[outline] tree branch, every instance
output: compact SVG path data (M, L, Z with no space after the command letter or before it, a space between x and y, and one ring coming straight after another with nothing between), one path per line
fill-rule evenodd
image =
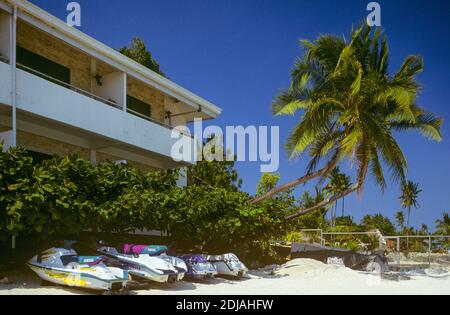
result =
M320 177L326 174L336 167L339 161L340 155L338 152L328 163L326 166L318 171L308 174L295 180L274 188L268 192L260 196L255 197L250 203L252 205L271 198L277 194L281 192L285 191L293 187L295 187L301 184L309 181L315 178Z
M360 188L360 184L355 184L350 188L341 193L334 195L319 203L312 207L305 209L303 209L297 212L286 217L286 219L293 219L297 217L305 215L315 211L328 205L329 204L334 202L356 191Z

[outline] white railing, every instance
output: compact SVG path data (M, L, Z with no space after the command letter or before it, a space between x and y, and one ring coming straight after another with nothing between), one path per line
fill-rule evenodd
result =
M5 63L9 64L9 59L7 57L0 55L0 61Z
M432 262L433 244L433 240L450 240L450 235L406 235L384 236L379 232L375 231L365 232L325 232L321 229L303 229L299 232L306 233L316 233L320 235L320 245L324 246L326 242L326 236L365 236L369 235L378 236L380 240L380 244L383 243L386 247L392 249L396 255L397 259L396 257L398 267L402 266L401 265L401 252L407 252L407 250L402 251L401 244L401 240L422 239L428 241L427 248L428 259L428 263L431 267ZM387 241L396 241L395 249L390 247Z
M401 264L401 256L400 256L402 251L401 246L401 240L406 238L407 242L411 239L418 239L427 240L428 242L428 247L427 251L428 257L428 262L431 267L432 262L433 244L432 240L439 239L448 239L450 242L450 235L397 235L395 236L385 236L384 239L389 240L395 240L396 244L395 249L397 256L397 263L399 267Z
M117 108L122 110L122 107L115 102L110 100L105 99L94 94L74 86L66 82L64 82L51 76L47 75L36 70L21 64L17 63L17 68L28 72L44 79L51 82L64 87L71 90L101 102L113 107Z
M92 93L79 88L68 83L57 79L53 77L40 72L36 70L21 64L17 63L17 68L28 72L32 74L42 78L53 83L64 87L78 93L98 101L115 108L120 110L124 110L120 105L115 102L101 97ZM174 129L173 127L152 118L130 109L126 109L128 113L141 118L148 121L170 130ZM0 55L0 60L7 63L10 61L6 58ZM180 134L193 138L193 136L180 130Z

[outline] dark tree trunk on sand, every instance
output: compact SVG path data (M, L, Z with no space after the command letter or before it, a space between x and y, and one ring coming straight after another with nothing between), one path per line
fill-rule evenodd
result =
M307 209L303 209L297 212L286 217L286 219L293 219L310 213L318 210L328 205L329 204L334 202L356 191L360 188L359 184L356 184L349 189L343 192L328 198L325 200L319 203L314 206Z

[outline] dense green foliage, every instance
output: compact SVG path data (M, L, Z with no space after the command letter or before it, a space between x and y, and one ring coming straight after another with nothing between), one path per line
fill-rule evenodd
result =
M300 226L304 229L324 229L328 228L331 223L327 221L326 216L330 209L330 208L323 207L317 211L300 217L294 220L297 226ZM305 209L310 207L321 202L325 199L325 195L323 190L316 188L314 195L307 191L304 192L299 201L299 207Z
M147 48L143 40L135 36L132 40L130 45L119 49L119 52L128 57L148 68L161 75L165 76L163 72L160 70L160 66L158 62L152 58L152 54Z
M446 235L450 235L450 216L449 212L447 212L442 215L442 219L438 219L436 222L436 227L438 235L439 234Z
M55 157L45 161L35 162L25 150L17 148L0 155L0 239L5 240L11 236L31 236L41 239L46 239L70 235L77 235L86 230L102 232L129 232L137 229L160 230L168 233L173 241L185 247L199 246L207 251L233 250L238 253L255 256L270 253L268 244L271 240L284 239L290 241L302 241L302 229L320 229L338 232L351 232L378 229L385 235L406 234L426 234L427 226L417 231L404 227L404 218L399 214L398 231L389 219L380 214L364 217L360 224L355 223L351 217L337 217L333 228L327 215L331 209L326 207L291 221L285 221L285 216L296 209L320 202L325 196L324 191L317 188L314 193L306 192L297 200L289 190L257 205L248 205L249 195L238 190L236 170L229 164L222 168L208 164L206 169L214 168L223 175L202 185L203 180L185 188L176 187L178 172L172 170L143 173L128 165L108 163L93 167L86 161L75 156ZM361 246L361 242L375 246L377 240L369 238L334 237L328 245L350 248ZM258 191L263 193L275 185L279 179L278 174L263 174ZM437 221L438 233L445 233L449 230L448 213ZM207 176L208 172L199 171L201 163L188 171ZM422 244L411 243L411 249L419 249ZM318 240L316 234L312 239Z
M188 184L191 185L218 187L224 188L233 191L238 191L242 184L242 179L240 179L232 161L211 161L211 162L203 160L199 162L195 165L190 167L188 171Z
M0 201L1 208L6 210L1 213L0 237L4 239L12 234L19 235L37 233L43 237L59 234L76 234L84 230L124 232L137 228L145 228L150 229L163 227L164 222L158 213L171 201L171 192L175 190L176 172L170 171L141 174L130 166L108 163L94 168L86 161L75 156L61 158L57 157L35 164L23 149L17 148L0 154L0 178L1 182Z
M46 161L35 163L25 150L16 147L7 153L0 153L0 239L5 240L12 235L21 236L35 236L42 239L70 235L76 235L87 230L98 232L129 232L137 229L158 230L168 232L172 241L190 245L200 245L207 250L254 250L266 246L270 240L282 237L286 224L284 219L286 204L276 201L255 206L246 205L250 195L224 186L222 180L205 185L195 184L182 189L175 185L179 172L170 170L165 171L144 173L128 165L109 163L94 167L86 161L75 156L69 156L64 158L54 157ZM235 170L228 165L221 178L233 177Z
M363 231L367 231L371 230L378 229L383 235L388 236L396 235L396 230L394 224L386 217L381 214L377 214L373 215L368 215L364 216L361 222L361 230Z

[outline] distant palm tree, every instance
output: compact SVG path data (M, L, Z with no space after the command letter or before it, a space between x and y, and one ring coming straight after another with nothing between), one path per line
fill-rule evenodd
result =
M404 229L405 225L405 221L404 212L402 211L400 211L396 213L396 217L397 225L400 230L400 234Z
M328 180L329 178L329 183L326 185L325 190L329 195L336 195L346 191L351 187L350 177L340 172L340 168L336 166L327 176ZM331 224L333 228L336 223L337 212L338 204L338 200L336 200L331 210ZM344 216L344 208L345 204L343 202L342 207L342 216ZM344 201L344 197L342 200Z
M431 234L429 232L429 228L426 224L422 224L420 229L419 233L423 235L427 235Z
M422 191L423 190L419 189L419 184L411 181L409 181L402 185L402 194L399 198L401 201L402 207L407 210L407 225L405 225L409 228L410 227L410 223L411 209L420 207L418 200L419 195Z
M387 40L380 29L371 28L364 23L361 27L352 30L349 42L342 36L323 35L313 42L305 40L301 42L305 52L302 58L298 59L292 72L291 87L280 94L273 104L273 112L276 116L287 115L295 115L298 111L302 111L301 119L290 134L286 147L292 159L307 151L311 158L305 175L272 189L264 194L255 197L250 203L254 204L273 197L280 192L290 189L313 179L326 176L342 161L346 159L356 165L356 183L342 193L330 196L322 202L307 209L301 209L286 218L291 219L317 210L356 191L362 193L365 180L369 172L384 191L386 184L383 167L387 168L394 179L404 182L407 168L406 160L401 149L394 136L395 132L413 129L419 130L422 134L431 139L440 141L442 120L437 118L417 105L417 96L420 86L415 78L423 69L423 59L418 56L410 56L405 59L399 71L393 74L388 73L388 59L389 51ZM322 169L318 167L323 158L326 162Z
M446 235L450 235L450 216L448 212L446 213L444 213L442 219L438 219L436 222L436 232L439 234Z
M342 181L342 186L343 192L347 191L351 186L352 185L350 176L343 174L342 175L341 179ZM345 215L345 197L346 199L345 195L342 199L342 219Z
M408 236L414 233L414 229L410 226L410 222L411 212L412 207L416 208L420 206L418 202L418 196L423 191L419 189L419 184L411 181L406 181L402 186L402 194L400 198L403 209L407 209L407 216L406 235ZM407 236L407 247L409 250L409 239Z

